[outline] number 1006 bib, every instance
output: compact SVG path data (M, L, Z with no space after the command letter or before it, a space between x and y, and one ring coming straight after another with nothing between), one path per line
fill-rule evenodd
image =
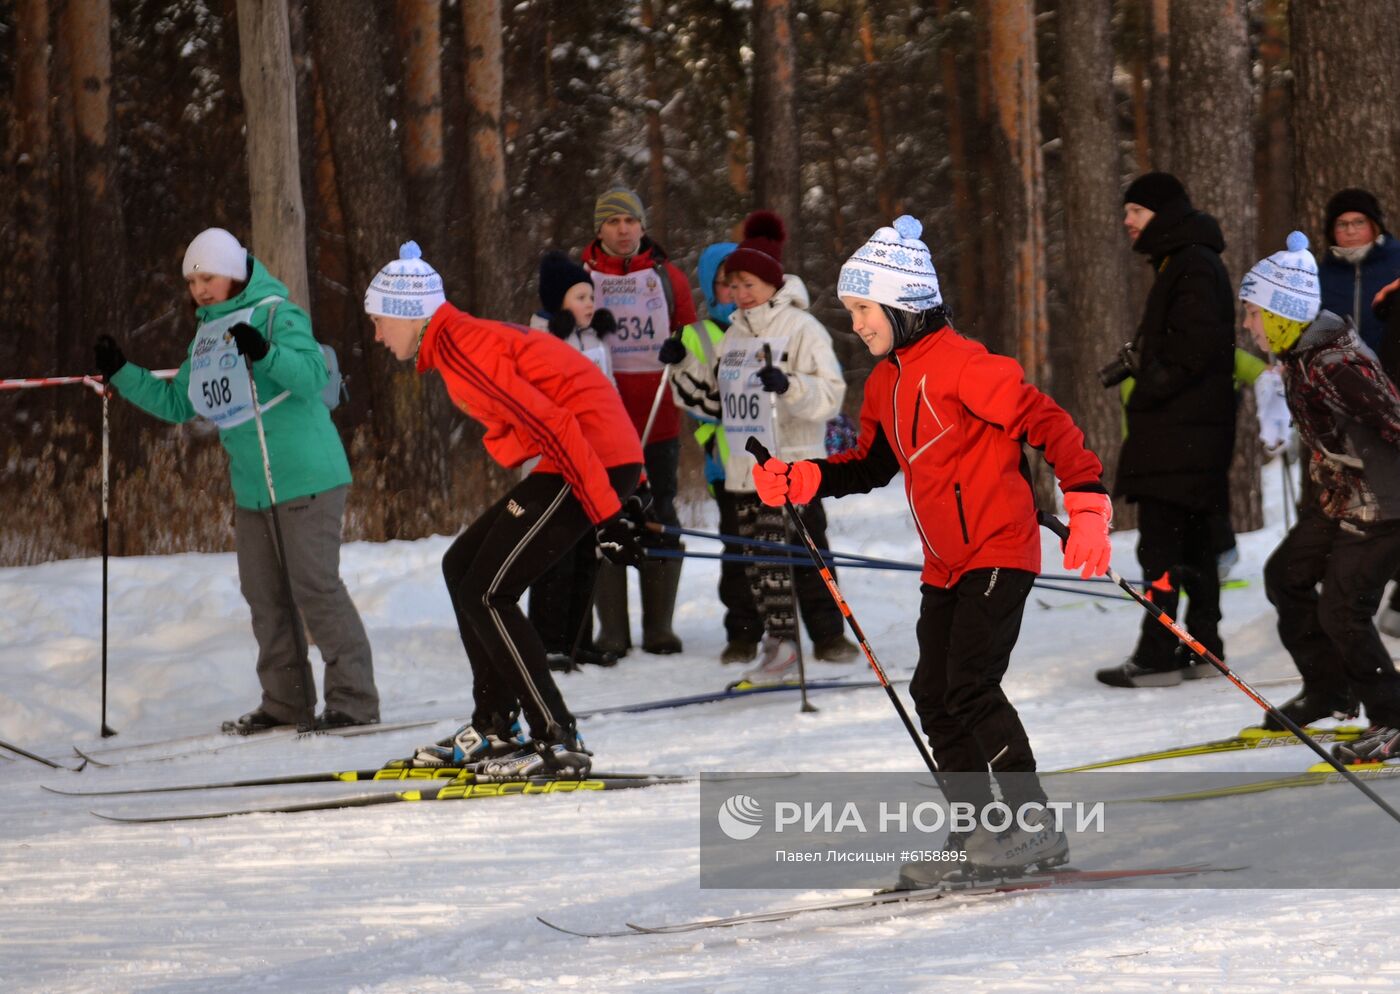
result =
M720 359L717 378L721 397L723 424L731 449L743 449L748 437L754 437L776 455L778 451L772 401L763 388L757 373L766 365L763 349L768 344L773 356L783 356L788 339L784 338L746 339L729 343Z

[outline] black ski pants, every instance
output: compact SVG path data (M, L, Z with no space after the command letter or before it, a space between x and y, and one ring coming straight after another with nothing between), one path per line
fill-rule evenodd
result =
M576 642L580 650L593 650L592 604L599 565L596 542L592 533L588 532L566 553L530 585L528 615L549 654L572 655Z
M1035 775L1036 761L1019 715L1000 687L1019 634L1025 604L1036 574L1002 567L970 570L950 589L923 584L921 610L917 628L919 659L910 687L920 721L941 774L961 774L942 782L948 799L972 802L980 807L992 801L990 773L997 776L1003 800L1014 808L1030 801L1043 801L1045 796Z
M443 571L473 675L474 712L472 722L482 731L503 731L515 713L523 711L534 739L557 742L573 733L575 722L547 666L545 646L517 602L530 583L571 549L593 526L569 485L560 474L533 473L477 519L454 541L443 558ZM625 500L637 486L642 466L634 464L610 468L608 477L620 498Z
M1216 512L1192 509L1169 502L1140 498L1137 502L1139 518L1138 558L1147 584L1147 597L1173 619L1178 619L1179 593L1184 590L1189 600L1184 627L1209 650L1223 659L1225 654L1218 627L1221 619ZM1132 658L1139 666L1151 670L1169 670L1183 665L1176 637L1152 615L1144 612L1139 639Z
M1400 678L1372 620L1381 601L1386 583L1400 565L1400 520L1348 527L1313 507L1305 510L1264 566L1266 594L1278 610L1278 633L1304 679L1305 689L1339 697L1348 686L1365 707L1367 717L1373 724L1400 727Z

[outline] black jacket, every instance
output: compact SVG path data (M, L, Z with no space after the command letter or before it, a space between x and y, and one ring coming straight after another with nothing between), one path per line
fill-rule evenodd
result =
M1228 475L1234 444L1236 406L1233 385L1235 304L1233 288L1221 258L1224 242L1217 220L1180 199L1157 212L1141 233L1133 249L1148 256L1157 272L1135 340L1140 360L1135 385L1126 406L1127 431L1117 472L1115 494L1131 499L1152 498L1199 510L1223 510L1228 507Z

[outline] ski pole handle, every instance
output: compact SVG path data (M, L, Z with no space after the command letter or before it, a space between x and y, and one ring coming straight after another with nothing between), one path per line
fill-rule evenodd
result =
M753 456L759 465L765 464L772 456L768 449L760 442L756 436L750 436L746 442L745 449Z
M1057 517L1044 511L1037 511L1039 524L1052 532L1063 541L1068 541L1070 534L1069 528Z

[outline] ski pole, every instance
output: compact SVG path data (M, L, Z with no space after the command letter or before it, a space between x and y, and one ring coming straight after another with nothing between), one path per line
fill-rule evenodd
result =
M1396 821L1400 823L1400 813L1319 744L1294 721L1265 699L1218 657L1192 636L1158 606L1143 596L1130 584L1119 576L1110 566L1107 571L1109 577L1169 630L1187 648L1214 667L1275 720L1311 749ZM1040 524L1053 532L1063 542L1069 539L1069 528L1056 517L1043 511L1038 514Z
M303 698L307 698L306 677L310 670L309 651L302 626L301 616L295 602L286 552L277 509L277 503L261 411L254 375L252 357L245 355L245 363L248 375L254 417L269 497L271 515L281 574L284 596L293 632L294 643L302 666ZM305 726L304 731L313 731L315 727L315 704L313 698L308 706L309 710L300 724Z
M21 756L51 768L56 769L63 769L75 772L72 768L63 766L59 764L30 752L3 740L0 740L0 747L15 753Z
M818 710L808 700L805 666L805 656L803 651L801 631L801 618L797 593L796 568L789 562L787 569L793 619L793 632L799 672L800 713L813 713ZM778 405L776 392L769 391L769 403L771 422L771 430L775 446L778 444L777 437ZM766 367L773 367L771 343L765 342L762 347L762 351ZM791 529L785 518L784 529L784 544L790 544Z
M102 476L101 493L102 595L101 636L101 707L100 734L103 739L117 734L107 723L109 584L109 556L110 426L109 403L111 388L104 384L102 391L102 426L101 459Z
M859 643L873 671L889 698L929 770L937 777L940 771L915 727L868 642L857 620L833 579L820 551L790 501L785 498L784 507L797 533L802 539L829 592ZM752 454L759 465L766 463L772 456L760 441L751 436L746 444L746 450Z
M1285 529L1291 531L1291 513L1294 500L1291 464L1286 447L1281 453L1281 466L1283 478L1284 513Z
M640 438L641 447L644 451L648 442L657 417L664 393L669 388L670 376L669 367L662 366L662 375L653 399L645 426ZM675 329L667 340L678 338L683 329Z

